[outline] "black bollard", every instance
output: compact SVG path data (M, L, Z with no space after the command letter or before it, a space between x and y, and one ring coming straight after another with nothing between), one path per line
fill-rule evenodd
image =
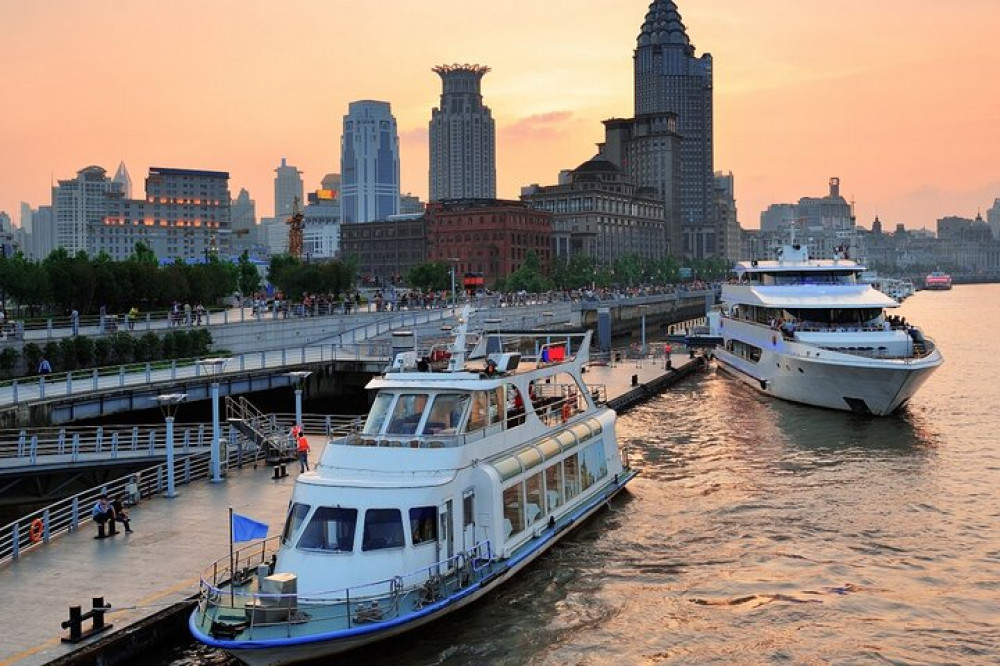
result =
M631 385L633 386L637 386L638 384L638 376L639 375L635 374L631 376Z

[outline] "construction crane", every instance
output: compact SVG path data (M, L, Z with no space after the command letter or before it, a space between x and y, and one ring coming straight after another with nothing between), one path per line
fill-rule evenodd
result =
M292 216L288 218L286 222L289 226L288 245L288 252L292 257L301 258L303 254L303 245L304 215L299 209L299 200L297 196L293 202Z

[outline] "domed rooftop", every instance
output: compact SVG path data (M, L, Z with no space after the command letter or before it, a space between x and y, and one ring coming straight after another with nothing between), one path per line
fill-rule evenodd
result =
M606 159L602 155L598 154L589 160L583 163L573 170L573 174L613 173L618 173L621 171L617 165Z
M690 46L690 42L676 5L673 0L653 0L646 15L637 40L639 46L662 44L677 44Z

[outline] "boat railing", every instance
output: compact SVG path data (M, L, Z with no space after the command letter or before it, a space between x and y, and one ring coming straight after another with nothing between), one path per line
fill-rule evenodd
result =
M919 361L933 354L936 349L936 343L930 338L924 337L919 341L914 341L911 350L905 354L896 353L884 348L852 347L837 347L819 346L818 350L793 352L789 350L784 353L792 356L807 358L821 358L822 352L833 352L874 359L898 361L906 363Z
M258 575L262 574L261 565L265 565L267 574L273 573L276 552L281 538L274 536L234 552L232 563L228 557L221 558L207 567L200 578L199 613L212 619L212 631L221 627L218 637L233 636L237 630L247 630L244 639L252 639L254 630L284 626L286 635L291 636L293 627L309 622L333 623L347 629L358 625L388 621L438 602L476 585L493 572L493 548L490 540L483 541L446 559L404 574L357 586L299 594L268 594L260 592ZM257 613L258 608L272 611Z

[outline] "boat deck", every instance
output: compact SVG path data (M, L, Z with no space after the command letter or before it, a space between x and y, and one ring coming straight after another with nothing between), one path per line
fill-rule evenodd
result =
M59 625L69 617L68 607L77 605L88 611L93 597L102 596L113 608L105 617L117 632L198 593L199 575L208 563L228 553L228 508L268 524L272 535L280 532L299 465L290 463L288 477L274 481L270 467L231 469L224 483L199 482L178 488L179 496L173 500L157 496L129 509L134 532L96 541L96 526L87 522L80 531L55 538L52 543L24 554L19 560L0 568L0 587L4 592L5 616L16 620L17 630L0 633L0 666L33 666L47 663L88 644L69 645L60 640L69 633ZM639 383L651 382L665 374L661 360L623 361L616 366L591 366L583 377L588 384L604 384L609 399L623 395L632 388L632 375L636 375ZM312 461L318 460L325 442L321 437L310 437ZM688 363L687 353L674 353L672 360L675 369ZM83 629L91 627L88 619Z

